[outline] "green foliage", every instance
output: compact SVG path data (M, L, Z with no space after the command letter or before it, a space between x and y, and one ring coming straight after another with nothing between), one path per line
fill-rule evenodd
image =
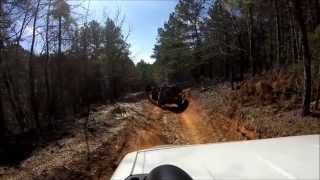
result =
M52 0L52 8L42 1L37 23L37 38L44 34L49 35L48 54L31 55L34 61L29 63L27 59L30 52L23 50L19 45L18 30L25 16L27 22L34 19L34 1L1 1L0 18L1 23L0 32L1 47L0 68L0 88L1 99L0 116L11 122L13 127L26 123L28 128L34 126L33 116L29 106L32 98L39 110L39 119L60 119L72 113L79 113L83 107L93 103L102 103L114 101L125 93L136 90L140 90L150 83L168 81L174 82L181 81L200 80L206 77L213 79L230 79L232 83L237 79L242 79L251 69L258 73L275 68L292 64L300 65L303 59L303 48L300 29L295 20L292 9L286 1L240 0L180 0L168 20L158 31L158 38L154 48L153 57L157 60L151 65L142 61L135 66L130 58L129 45L124 36L120 25L108 17L103 25L96 21L92 21L79 26L75 22L70 6L66 0ZM310 41L313 58L312 66L314 74L320 74L320 50L320 26L314 31L315 27L319 25L316 19L318 9L312 6L311 1L302 2L303 17L310 35ZM49 14L49 31L45 32L43 24L47 22L43 14ZM30 69L34 69L32 81L29 79ZM29 97L31 89L34 89L35 97ZM30 82L34 82L35 88L28 88ZM43 126L50 124L44 120ZM22 27L22 34L25 27Z
M137 63L136 68L138 75L139 78L141 83L144 88L146 85L149 85L153 83L153 74L152 65L147 63L143 60L141 60L141 61Z
M239 31L240 27L239 23L243 21L238 17L231 17L233 16L226 7L226 3L235 4L236 1L232 2L228 2L217 0L211 3L209 7L205 4L209 1L201 0L194 1L188 0L180 0L175 9L175 12L170 15L168 22L164 24L163 28L160 28L158 32L158 42L155 46L154 51L154 57L156 61L154 65L154 72L155 76L158 81L173 81L190 80L191 75L197 79L204 74L203 69L209 69L208 64L223 62L231 61L232 57L239 55L241 50L238 37L240 33L245 34ZM218 72L225 67L217 65Z
M180 0L177 5L174 12L170 16L168 20L158 32L158 41L154 48L154 57L156 61L154 65L154 72L155 78L159 81L179 81L179 77L183 77L190 80L190 74L195 80L202 76L208 76L211 78L218 78L231 79L243 76L250 71L253 74L267 70L275 65L280 66L296 62L301 62L302 58L302 45L300 44L301 34L295 21L293 11L289 5L283 1L221 0L210 1L200 0ZM314 40L313 47L314 53L314 59L317 59L318 53L317 40ZM310 23L317 17L311 17L306 19L310 27L315 26ZM304 14L308 14L306 3L303 3L305 11ZM317 39L317 33L315 33L313 39ZM312 6L310 6L310 12L314 11Z
M203 39L201 33L202 33L200 29L204 22L205 6L206 0L180 0L175 9L175 12L170 14L168 22L164 24L164 26L158 30L158 41L154 49L154 54L153 56L156 60L154 67L154 76L157 81L183 81L189 79L192 68L201 63L201 48Z
M168 23L165 23L163 28L158 29L159 36L158 43L155 45L153 58L156 58L155 67L155 75L160 77L156 78L161 81L170 79L174 78L176 71L183 69L187 62L190 61L190 50L188 46L184 42L182 30L182 25L175 15L176 14L171 14ZM165 73L162 73L164 69L165 67ZM180 62L184 61L184 63Z
M129 45L125 40L120 27L116 25L113 19L107 18L105 24L101 25L95 21L92 21L82 27L78 30L74 32L73 40L70 52L72 56L79 56L96 64L96 77L98 81L98 87L104 87L106 92L102 99L111 98L117 98L124 93L138 88L136 83L138 76L136 72L134 63L129 59Z

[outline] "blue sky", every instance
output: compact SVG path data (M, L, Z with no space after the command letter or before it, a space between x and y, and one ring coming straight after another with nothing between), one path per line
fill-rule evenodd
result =
M150 57L153 52L153 48L157 38L157 29L163 26L163 23L168 20L169 14L174 11L174 9L177 3L177 0L91 0L89 6L89 20L96 20L101 23L105 23L106 17L115 18L116 15L119 9L122 15L125 19L123 27L125 36L130 30L130 34L128 40L130 44L131 57L134 61L136 63L142 59L152 64L155 60ZM88 7L89 0L68 0L68 3L73 4L77 4L81 3L81 6ZM85 10L79 8L77 11L83 14Z

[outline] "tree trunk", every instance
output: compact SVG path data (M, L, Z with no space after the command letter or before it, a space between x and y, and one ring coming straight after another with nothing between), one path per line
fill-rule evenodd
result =
M20 28L18 36L16 40L17 45L20 45L20 41L22 37L24 28L25 28L27 21L28 14L28 10L26 8L25 13L22 23L21 28Z
M314 4L316 16L316 25L319 25L320 23L320 5L319 0L314 0Z
M1 83L0 85L0 141L2 141L3 140L5 135L7 131L6 125L5 122L4 110L3 101L3 91ZM2 67L3 47L3 40L1 36L0 39L0 72L2 72ZM3 82L2 78L3 78L1 73L0 76L0 82ZM2 6L0 2L0 11L2 10Z
M280 16L279 12L280 13L279 9L278 0L274 0L274 4L276 11L276 17L275 21L276 25L276 34L275 32L276 38L276 61L278 66L282 65L281 64L281 60L279 59L281 59L280 55L281 51L280 44L281 44L280 37L281 36L280 29Z
M304 20L301 5L300 0L292 0L294 7L295 14L296 18L296 20L300 28L302 35L302 40L304 60L304 96L303 101L302 116L306 116L306 115L310 114L310 110L311 92L311 88L312 84L311 79L311 56L308 39L307 29Z
M245 52L242 50L245 49L242 42L241 38L242 34L240 33L238 36L238 41L240 49L241 49L239 54L240 56L240 63L239 61L240 66L239 69L240 67L239 71L240 69L239 75L240 73L240 80L242 81L244 78L244 68L245 58L246 60L245 56Z
M318 61L316 65L317 76L316 78L318 79L317 83L318 81L317 95L316 100L315 109L318 110L320 101L320 61Z
M316 101L315 108L317 111L319 107L320 95L320 82L318 82L317 96Z
M233 66L233 64L231 64L230 73L230 77L231 89L234 90L235 88L234 87L234 83L235 79L233 71L234 71Z
M245 56L243 52L241 52L240 57L240 68L239 66L240 70L240 73L239 71L240 77L240 81L243 81L244 79L244 70L245 72L244 68L245 64L244 66L245 60Z
M11 106L16 119L18 123L19 127L21 131L24 131L26 126L25 119L25 114L23 110L20 102L19 99L16 98L16 94L12 87L11 83L12 79L10 77L9 72L4 72L4 85L7 91L9 99L8 97L8 99Z
M0 94L0 141L6 134L7 130L5 121L4 108L3 103L3 99L2 88L0 91L1 91Z
M298 56L298 49L297 42L298 44L297 35L295 24L294 22L295 18L294 20L294 15L291 10L291 15L292 13L290 20L292 35L291 34L292 44L292 55L293 59L292 63L297 63L299 57Z
M58 55L60 59L62 54L61 48L62 44L62 18L60 15L58 21L59 21L59 25L58 30L59 28L58 35Z
M46 43L46 58L44 70L45 79L46 95L47 93L46 99L46 103L47 113L49 121L49 125L52 126L53 126L52 117L52 113L50 113L54 111L50 110L51 109L50 105L51 101L51 94L50 89L49 74L48 70L50 54L49 49L49 32L50 16L51 0L49 0L48 5L48 9L46 23L46 33L45 37Z
M253 30L254 29L253 26L253 4L254 3L250 2L249 7L249 11L248 15L249 21L248 25L249 41L249 57L252 68L252 75L253 77L256 73L256 65L254 55L254 45L255 47L254 43Z
M52 112L56 114L53 116L57 116L56 107L58 106L57 104L60 100L60 103L64 103L64 101L62 101L64 97L63 96L63 86L64 80L62 74L62 63L63 59L62 52L62 18L63 17L59 16L58 21L59 25L58 26L58 58L56 62L57 66L57 72L56 70L57 76L57 80L59 81L55 81L55 85L54 83L56 89L52 89L53 93L57 96L56 97L52 97L52 101L51 106L54 107L56 108ZM59 99L58 101L55 99ZM54 96L53 94L52 96Z
M34 54L34 49L36 34L36 30L37 18L40 4L40 0L38 0L35 12L34 13L33 29L32 36L32 41L30 50L29 67L29 83L30 93L30 103L31 107L35 120L36 125L40 130L39 113L37 98L35 92L35 79L33 62Z

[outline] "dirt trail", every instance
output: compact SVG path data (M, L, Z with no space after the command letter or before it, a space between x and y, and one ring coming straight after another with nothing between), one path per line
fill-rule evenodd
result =
M151 104L147 103L144 108L145 108L144 114L146 118L155 120L150 126L138 131L138 135L133 137L135 140L135 148L132 145L130 150L135 150L152 147L165 144L196 144L211 143L231 140L250 139L242 131L250 132L239 123L241 122L229 118L217 113L212 113L210 114L204 110L197 96L189 95L188 99L189 101L189 106L183 113L175 113L163 110Z
M213 130L207 123L205 116L196 100L191 98L188 108L184 112L180 113L175 113L168 111L162 109L146 101L143 108L144 109L143 116L150 123L146 125L138 124L135 130L131 132L128 136L124 136L123 140L126 144L122 150L122 154L126 154L126 153L139 150L167 144L198 144L210 142L208 139Z
M204 143L206 138L212 129L206 125L205 121L203 121L204 117L196 101L192 100L189 104L188 108L184 112L180 113L175 113L168 111L160 109L160 108L148 103L145 107L145 115L147 119L156 119L151 126L138 131L138 135L132 137L137 140L135 146L138 147L129 150L139 150L136 148L142 149L165 144L197 144ZM167 141L174 136L175 141ZM170 131L166 133L165 131ZM129 140L132 142L134 140Z
M204 113L201 109L198 103L195 99L190 99L189 107L184 112L179 115L181 117L179 118L182 128L183 126L183 131L180 133L185 133L185 135L189 137L190 144L198 144L205 143L209 135L212 134L213 128L207 124L206 117Z
M18 169L5 170L5 177L16 179L35 179L33 177L40 179L71 179L74 177L82 177L86 179L90 177L94 179L109 179L113 172L120 162L124 155L130 152L162 145L174 144L175 145L212 143L224 141L244 139L243 133L238 130L241 129L240 123L217 113L213 113L204 108L202 103L198 96L192 95L188 96L189 104L188 108L183 113L174 113L160 108L145 100L134 103L120 103L116 105L102 107L93 113L93 120L91 120L89 125L92 131L89 140L91 157L89 163L87 160L87 155L83 138L82 132L76 131L73 136L64 139L58 142L57 145L43 149L34 156L22 163ZM81 120L79 126L82 127ZM0 180L1 178L1 168L0 170ZM23 173L23 169L28 170Z

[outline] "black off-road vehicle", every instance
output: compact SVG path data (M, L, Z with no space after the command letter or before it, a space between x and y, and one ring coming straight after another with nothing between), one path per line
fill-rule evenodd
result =
M185 95L182 89L175 85L163 85L159 87L155 86L150 86L146 88L149 100L154 104L155 104L163 108L180 108L185 107L187 103L188 103Z

